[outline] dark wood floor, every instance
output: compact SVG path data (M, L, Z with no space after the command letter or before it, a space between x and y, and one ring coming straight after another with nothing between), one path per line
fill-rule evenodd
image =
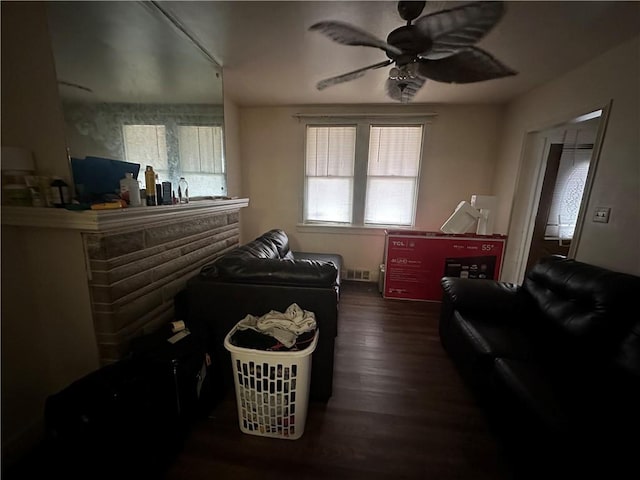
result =
M498 480L515 478L485 419L440 344L437 327L440 304L382 299L375 284L345 283L341 291L339 334L337 338L333 395L327 404L310 403L303 437L297 440L273 439L241 433L239 428L234 392L230 392L209 414L192 428L184 447L161 477L166 480L189 479L302 479L449 479ZM36 456L27 459L23 465L3 472L2 478L44 478L49 470Z
M511 478L499 446L491 435L484 418L440 345L437 328L440 304L382 299L374 284L347 283L342 288L338 336L336 347L334 393L327 405L311 403L303 436L295 441L267 438L244 434L239 429L233 392L211 412L210 418L196 426L188 438L184 449L169 469L165 479L278 479L289 478L312 479L487 479L496 480Z

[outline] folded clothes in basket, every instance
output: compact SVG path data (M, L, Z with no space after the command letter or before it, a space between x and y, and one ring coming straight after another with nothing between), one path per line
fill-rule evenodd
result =
M249 314L236 325L236 330L230 338L231 342L238 346L249 348L255 348L263 350L284 349L292 349L298 342L299 338L304 334L312 333L306 336L308 341L312 341L316 327L315 313L304 310L294 303L289 306L284 313L273 310L259 318ZM233 342L240 339L249 342L257 346L242 345ZM258 348L259 345L266 346L272 345L267 348ZM263 339L264 335L271 338ZM278 340L276 344L272 339ZM256 332L259 336L254 335Z
M243 348L266 351L300 351L306 349L313 341L315 334L315 330L301 334L297 337L296 342L291 348L284 345L274 337L250 329L248 330L237 330L229 337L229 341L232 345Z

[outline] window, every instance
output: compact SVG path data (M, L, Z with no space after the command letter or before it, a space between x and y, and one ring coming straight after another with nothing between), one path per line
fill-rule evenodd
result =
M351 125L306 125L305 191L303 221L307 224L334 224L360 226L410 226L414 224L423 138L424 124L377 124L364 120Z
M365 213L364 224L390 225L412 225L414 219L422 141L422 126L371 126L370 131Z
M176 125L168 121L166 125L123 125L125 156L127 161L139 163L143 172L147 165L152 165L160 181L171 181L173 186L177 186L178 180L182 175L189 182L189 196L204 196L226 194L225 169L223 150L223 130L221 126Z
M213 126L178 126L178 140L181 177L185 176L189 184L190 196L223 194L225 190L225 169L223 153L223 132L221 127Z
M320 127L308 126L307 131L306 180L305 222L324 222L351 223L352 213L355 150L356 130L355 126L342 126Z

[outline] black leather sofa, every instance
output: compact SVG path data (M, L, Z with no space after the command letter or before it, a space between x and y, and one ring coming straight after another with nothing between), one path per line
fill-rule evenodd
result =
M205 326L208 332L214 366L213 370L214 380L221 394L233 386L233 381L230 355L224 347L224 338L234 325L248 314L260 316L272 310L283 312L294 302L307 311L314 312L319 331L319 339L312 357L311 380L309 395L310 401L326 402L332 394L334 355L334 343L337 332L340 274L342 267L342 257L337 254L298 252L291 252L287 233L280 229L273 229L250 242L234 249L202 268L200 273L188 281L186 291L188 315L189 321Z
M521 286L492 280L475 280L447 277L442 278L443 299L439 330L442 344L485 412L509 451L516 454L526 469L561 461L567 472L588 476L600 468L610 473L636 457L640 430L640 318L638 314L638 300L640 296L640 277L620 273L559 256L544 257L531 268ZM557 478L553 469L544 471L545 478ZM635 465L635 474L640 475L640 469Z

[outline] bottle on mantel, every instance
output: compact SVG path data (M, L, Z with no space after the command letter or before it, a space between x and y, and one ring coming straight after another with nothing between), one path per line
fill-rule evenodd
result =
M188 183L184 177L180 177L178 184L178 193L179 203L181 204L185 204L189 203Z
M120 180L120 197L127 201L127 202L130 207L136 207L141 206L141 200L139 184L137 179L133 178L133 173L127 172L124 178Z
M163 205L162 191L162 187L159 178L158 174L156 172L155 177L156 198L156 205Z
M148 206L154 206L157 204L156 197L156 191L155 182L156 176L152 166L147 164L145 172L146 202Z

